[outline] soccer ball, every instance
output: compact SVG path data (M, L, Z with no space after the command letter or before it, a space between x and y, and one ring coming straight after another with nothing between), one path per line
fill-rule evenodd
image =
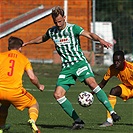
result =
M83 92L81 92L78 96L78 102L82 107L86 107L91 106L94 100L94 97L93 97L92 93L85 91Z

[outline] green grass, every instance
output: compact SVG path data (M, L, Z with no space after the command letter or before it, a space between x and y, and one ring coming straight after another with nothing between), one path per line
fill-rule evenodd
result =
M23 80L24 86L28 91L34 95L38 102L40 106L40 110L39 117L37 121L37 124L41 131L41 133L72 133L70 132L79 133L132 133L133 131L133 99L128 100L127 102L123 102L120 98L117 98L117 104L115 109L117 112L121 117L121 121L115 123L113 127L100 128L99 125L100 124L106 120L106 111L103 105L99 102L95 96L94 97L94 101L93 105L87 108L84 108L80 106L77 102L77 97L80 92L85 90L89 90L88 87L78 81L77 81L76 85L71 87L66 96L72 103L76 111L86 124L85 123L85 128L81 130L75 131L70 130L73 122L73 120L67 116L67 114L62 110L53 97L53 94L58 74L61 68L60 65L40 64L33 64L33 67L36 74L39 78L41 82L45 85L45 90L42 92L38 91L35 86L32 85L25 75L24 74ZM16 110L12 105L9 110L9 114L6 122L11 124L11 129L6 133L30 133L31 131L29 127L30 126L27 126L28 115L27 110L26 108L23 112ZM97 66L99 67L94 67L93 70L95 74L96 80L99 82L102 78L107 68L103 66ZM112 78L109 82L104 89L107 94L109 93L111 87L112 87L118 84L119 82L116 78Z

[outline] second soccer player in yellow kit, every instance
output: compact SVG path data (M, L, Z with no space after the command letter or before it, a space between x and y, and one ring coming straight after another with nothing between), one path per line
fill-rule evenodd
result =
M32 68L31 64L27 57L26 57L22 54L21 53L21 49L23 42L22 40L16 37L10 37L8 40L8 49L9 51L1 53L0 54L0 132L3 133L3 131L9 129L9 125L6 124L6 120L8 113L8 108L9 108L11 104L19 110L22 111L26 108L28 108L29 118L28 122L30 125L32 129L33 133L40 133L39 129L38 128L35 123L38 117L39 107L38 103L34 97L29 92L28 93L24 87L23 89L22 78L22 77L25 71L26 72L32 83L41 91L45 90L44 89L44 85L40 84L38 79L35 75Z
M103 80L99 83L99 86L102 88L106 85L110 78L113 78L111 77L116 76L121 82L122 83L112 88L109 95L109 100L113 108L116 104L116 97L119 97L125 101L131 98L133 98L133 63L129 62L125 60L123 51L116 51L115 53L114 51L113 58L113 65L110 66L107 71L105 75L104 76ZM111 125L113 125L113 121L108 111L107 113L107 121L102 124L101 127L113 126Z

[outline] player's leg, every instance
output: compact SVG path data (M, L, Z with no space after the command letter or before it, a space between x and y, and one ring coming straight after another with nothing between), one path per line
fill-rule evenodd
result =
M122 90L120 86L115 86L117 87L112 88L108 97L109 100L111 104L113 109L114 109L114 108L116 104L116 96L120 97L120 96L122 92ZM109 125L113 125L113 121L111 116L110 115L110 114L107 110L107 123L108 121Z
M105 93L98 85L93 77L90 77L85 80L85 81L88 86L89 84L89 86L96 95L99 101L106 107L109 112L113 111L113 109L108 99L106 94Z
M107 97L107 96L103 90L99 87L94 78L94 75L91 69L90 64L86 63L88 62L82 61L81 61L79 65L77 62L77 66L74 66L78 68L77 69L75 73L78 78L81 82L84 81L85 83L86 84L91 88L96 95L98 99L107 109L110 113L112 116L113 114L113 119L114 121L119 120L119 116L116 116L118 115L113 113L115 113Z
M113 109L107 97L107 96L103 90L99 87L94 78L94 75L91 69L91 68L90 64L86 63L88 62L82 61L80 66L77 66L81 68L79 69L77 69L76 74L77 74L79 79L81 80L79 81L84 81L86 85L87 84L89 86L96 95L98 99L106 108L110 113L113 119L113 121L118 121L120 118Z
M124 89L124 87L122 84L121 87L120 86L117 86L111 89L110 93L108 97L109 100L111 104L113 109L114 109L114 108L116 104L116 100L117 102L116 96L119 97L120 97L122 93L122 88L121 90L122 85ZM109 112L107 110L107 118L106 122L105 122L99 127L104 127L113 126L113 120ZM125 97L125 96L124 95L124 97Z
M57 86L56 90L55 88L54 96L57 101L65 112L77 123L77 126L74 126L75 124L73 126L72 130L73 129L74 130L75 129L79 129L83 128L84 124L84 123L79 117L75 111L70 101L65 97L66 91L67 89L68 91L69 87L68 85L63 85L61 86Z
M100 126L100 127L104 127L113 126L113 121L112 116L111 116L109 111L107 111L107 120L101 125ZM109 94L108 98L113 109L114 109L114 107L116 103L117 99L116 100L116 96L110 95Z
M33 105L29 107L28 111L30 119L34 120L36 123L37 117L38 119L39 110L39 106L37 100L36 103Z
M110 113L112 117L114 122L118 121L120 118L116 113L112 107L109 101L107 96L104 91L100 88L93 77L90 77L85 80L85 81L90 87L96 95L96 96L98 99L106 108Z
M32 96L32 100L30 100L30 104L28 104L27 108L28 106L28 112L29 116L30 120L29 118L28 122L31 128L33 133L40 133L40 131L37 126L36 123L38 117L39 111L39 105L35 98L28 92L27 91L26 96L29 97L31 99Z
M11 104L7 101L1 101L0 110L0 129L3 131L7 130L11 127L10 126L9 124L6 124L6 119L8 115L8 110Z
M20 91L18 91L15 93L14 94L12 97L13 97L12 99L12 103L17 109L22 111L26 108L28 108L29 119L28 122L31 127L31 128L33 132L34 133L38 133L40 132L38 128L35 123L36 123L36 121L38 117L39 107L38 103L34 97L33 96L33 95L28 92L23 88L21 88Z

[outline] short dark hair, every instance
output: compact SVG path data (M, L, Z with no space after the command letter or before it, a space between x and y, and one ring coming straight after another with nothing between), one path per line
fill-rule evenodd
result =
M58 18L59 13L63 18L64 14L64 10L59 6L57 6L53 8L52 11L52 17L54 20L57 16Z
M20 49L18 48L22 47L23 42L20 38L12 36L8 39L8 50L15 49Z
M117 50L119 51L115 51L113 55L113 57L114 59L114 56L119 55L124 59L125 59L124 54L125 53L121 50Z

